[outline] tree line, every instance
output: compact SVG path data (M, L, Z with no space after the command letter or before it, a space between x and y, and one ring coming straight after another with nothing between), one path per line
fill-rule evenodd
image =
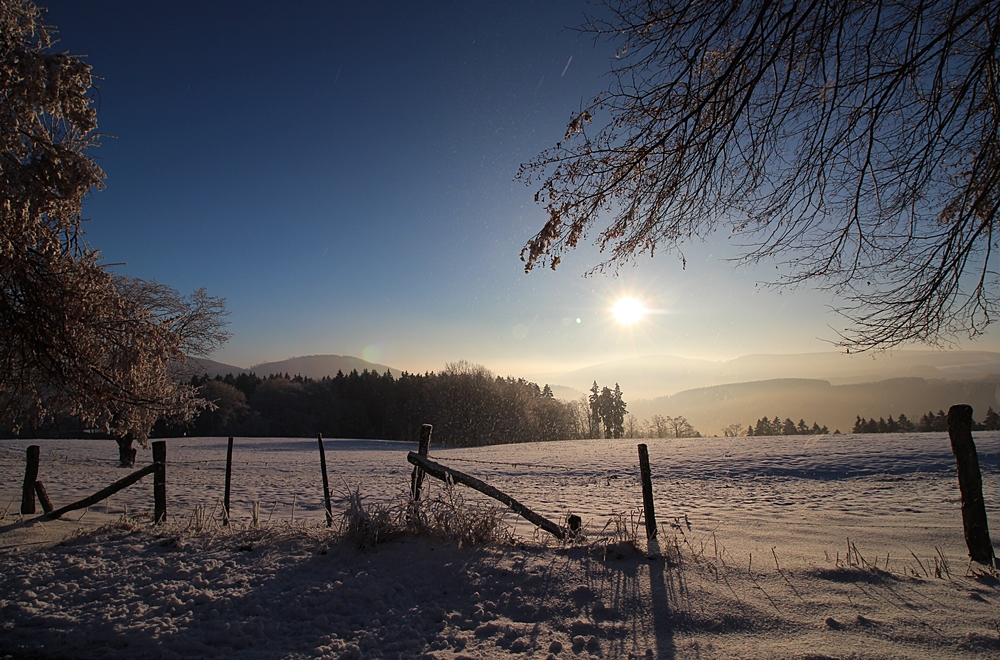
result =
M595 380L589 394L569 403L557 399L548 384L541 387L522 378L499 377L482 366L461 361L438 373L410 374L406 372L397 377L368 370L314 380L300 375L278 374L261 377L251 373L191 379L204 398L216 406L201 413L193 422L179 425L162 422L155 428L155 435L282 437L304 437L319 433L331 437L413 440L423 422L433 424L435 442L465 446L570 439L703 437L683 416L655 415L641 422L629 414L620 385L601 387Z
M326 437L414 440L422 423L433 424L435 442L468 446L537 441L579 437L580 427L574 406L554 398L550 389L520 378L498 376L481 366L459 361L438 373L412 374L405 372L398 377L366 370L317 379L279 374L261 377L253 373L192 379L204 398L214 404L214 409L206 410L188 425L159 424L154 432L165 435L281 437L306 437L321 433Z
M891 415L886 419L880 417L877 421L873 418L867 419L857 416L852 432L857 433L931 432L944 432L948 431L947 415L942 409L936 413L929 411L922 415L919 421L915 423L908 419L905 414L900 414L895 421ZM973 420L972 430L977 431L985 430L990 431L1000 430L1000 415L989 407L982 424Z
M750 437L757 436L800 435L821 435L831 433L826 425L821 426L815 422L810 426L802 418L797 424L787 417L783 422L777 415L770 421L766 416L756 421L756 425L752 425L747 428L746 435Z

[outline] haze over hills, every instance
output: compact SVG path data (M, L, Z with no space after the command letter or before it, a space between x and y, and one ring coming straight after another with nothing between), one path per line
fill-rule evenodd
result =
M646 400L628 400L628 411L641 421L651 418L654 414L686 417L692 425L704 435L722 435L722 429L729 424L738 423L745 429L762 417L799 420L828 426L830 431L850 432L857 416L879 419L904 414L914 423L926 412L947 411L950 406L959 403L972 405L976 421L982 421L989 407L1000 410L1000 378L971 381L958 381L910 377L883 380L875 382L835 385L825 380L807 379L780 379L720 385L683 391L670 396Z
M628 400L668 396L686 390L726 384L789 378L822 379L834 385L870 382L894 378L917 377L928 379L961 380L977 380L1000 375L1000 353L985 351L955 351L901 350L885 355L849 355L836 352L793 354L771 354L749 355L725 361L714 361L682 358L669 355L646 356L595 365L560 374L542 374L528 379L541 383L557 384L582 393L588 391L594 381L603 386L619 383Z
M354 369L360 373L366 370L383 374L388 370L395 378L402 374L400 370L351 356L331 355L314 355L310 356L295 357L280 361L257 364L249 368L242 368L206 359L192 358L193 361L200 365L206 374L213 378L217 375L225 375L231 373L235 376L244 373L252 372L262 377L274 374L288 374L292 376L299 375L318 380L326 376L334 377L339 370L348 375Z
M849 433L857 415L868 418L906 415L915 423L924 412L944 410L957 403L972 404L976 419L981 421L990 406L1000 411L1000 352L904 350L878 356L829 353L750 355L719 362L667 356L649 356L600 364L562 374L548 376L560 385L552 387L557 396L569 400L580 399L595 380L601 387L620 384L630 413L641 422L655 415L686 417L696 429L707 435L721 434L726 425L739 422L744 428L763 416L802 419Z
M620 384L630 413L640 422L657 415L685 417L704 435L720 434L724 426L739 422L744 428L763 416L798 419L849 432L857 415L878 418L905 414L915 423L924 412L943 410L958 402L973 405L976 420L981 420L990 406L1000 411L1000 353L984 351L931 351L909 350L875 357L825 353L777 355L750 355L722 362L665 356L650 356L595 365L566 373L529 376L529 381L550 385L557 398L573 402L586 395L595 379L601 387ZM209 376L253 372L260 376L285 373L317 379L355 370L401 375L401 370L350 356L314 355L255 365L248 369L204 359L195 360Z
M549 383L558 398L572 400L584 395L596 380L601 386L619 383L628 400L650 399L672 395L682 391L719 385L779 379L819 379L837 385L872 382L895 378L917 377L930 380L975 381L1000 376L1000 352L965 351L902 350L882 355L849 355L836 352L793 354L755 354L724 361L691 359L668 355L652 355L598 364L567 372L539 374L497 374L503 376L524 377L540 385ZM280 373L299 374L315 379L336 375L337 371L366 370L399 376L403 370L351 356L333 355L312 355L264 363L245 368L206 359L192 359L211 376L253 371L260 376Z

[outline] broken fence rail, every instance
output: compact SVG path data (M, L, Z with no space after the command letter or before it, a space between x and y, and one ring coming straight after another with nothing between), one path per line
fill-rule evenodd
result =
M432 461L414 452L408 452L407 459L410 463L428 474L446 482L450 481L462 484L480 492L507 505L512 511L561 540L566 538L568 534L566 529L537 514L505 493L474 477Z
M88 497L45 514L39 517L40 520L50 520L60 518L63 514L88 507L101 501L138 481L147 475L152 474L162 467L162 463L152 463L115 482L109 486Z

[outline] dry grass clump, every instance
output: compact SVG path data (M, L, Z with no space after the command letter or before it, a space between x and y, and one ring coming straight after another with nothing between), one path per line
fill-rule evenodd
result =
M643 509L635 508L625 511L613 513L602 530L602 535L607 535L608 543L624 543L638 546L638 532L640 525L640 519Z
M348 542L363 550L370 550L378 544L400 536L405 530L405 506L397 505L386 506L378 503L364 505L359 486L348 490L345 495L348 505L341 517L338 533L339 540Z
M460 546L477 546L512 543L514 538L513 526L506 521L509 512L508 508L481 502L468 502L452 483L447 483L437 496L418 502L411 503L410 527L417 533L429 535L440 539L457 541Z
M596 540L591 545L591 554L604 560L625 558L645 555L648 559L661 558L670 566L680 565L682 561L681 550L681 540L683 536L683 530L678 524L670 523L669 528L677 533L667 533L668 525L661 522L658 536L651 540L645 540L645 524L643 508L637 507L623 511L612 513L605 525L596 536Z
M486 503L468 502L453 484L447 484L433 496L415 501L405 493L396 502L388 505L378 503L364 504L359 487L349 490L344 497L348 505L342 514L337 534L338 540L350 543L363 550L371 550L378 544L407 535L422 535L458 543L459 547L510 543L514 540L513 528L506 520L508 509Z

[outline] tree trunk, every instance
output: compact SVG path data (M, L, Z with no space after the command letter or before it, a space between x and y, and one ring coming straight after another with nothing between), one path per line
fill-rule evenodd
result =
M135 450L133 448L133 440L130 434L122 438L116 438L119 450L120 467L134 467L136 454Z

